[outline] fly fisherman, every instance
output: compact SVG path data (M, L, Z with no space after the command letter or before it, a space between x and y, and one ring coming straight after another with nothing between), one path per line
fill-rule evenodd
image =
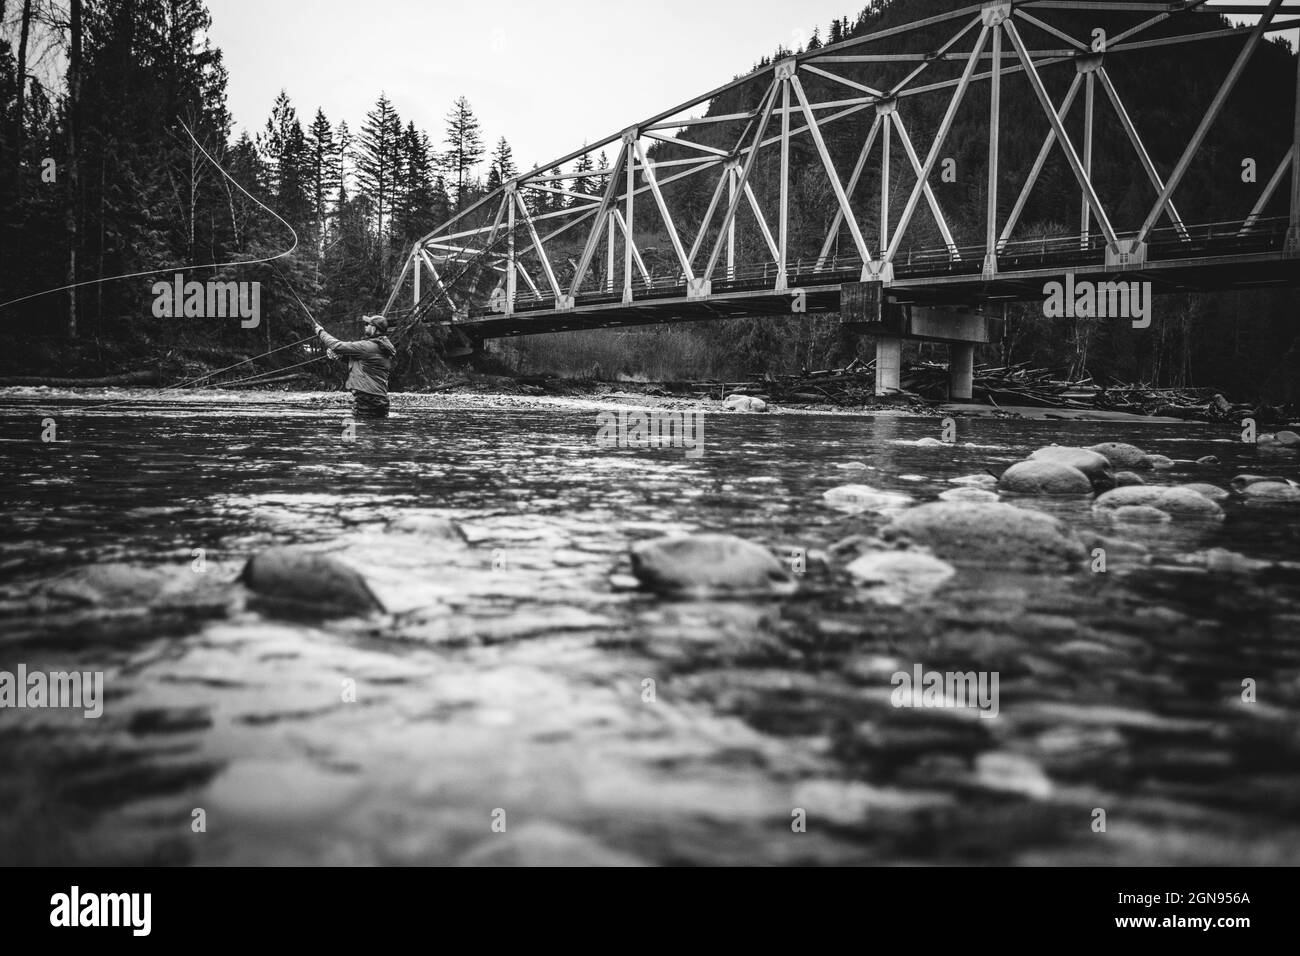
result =
M389 411L388 382L392 359L396 351L395 346L387 337L388 321L383 315L370 315L362 317L364 338L356 341L344 342L331 335L317 322L315 329L331 360L346 357L349 361L349 374L345 387L352 391L355 402L355 415L363 417L386 417Z

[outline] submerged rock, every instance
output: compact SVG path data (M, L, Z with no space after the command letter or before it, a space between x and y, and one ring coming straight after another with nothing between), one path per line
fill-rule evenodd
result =
M1110 462L1113 467L1130 469L1136 467L1147 467L1142 463L1147 453L1133 445L1120 442L1106 442L1091 446L1086 449L1102 455Z
M1196 464L1207 465L1219 464L1220 462L1219 458L1214 455L1207 455L1196 459Z
M1274 433L1264 433L1259 435L1256 440L1256 446L1260 451L1286 453L1300 449L1300 435L1292 431L1285 430Z
M74 569L54 579L44 589L45 597L97 610L112 609L148 608L156 612L172 611L207 615L226 612L231 600L230 587L220 574L196 573L190 563L181 566L143 567L120 563L104 563Z
M1196 492L1203 495L1213 501L1222 501L1228 499L1230 496L1229 492L1214 485L1206 483L1188 483L1179 486Z
M990 489L994 488L997 484L997 478L990 474L973 474L949 479L949 483L963 486L967 486Z
M385 610L360 573L330 556L298 546L272 547L252 558L246 564L238 580L251 590L262 596L323 611L365 613Z
M1177 563L1197 567L1202 567L1211 572L1218 573L1248 574L1272 568L1274 563L1268 561L1253 559L1227 549L1215 548L1176 557Z
M895 518L881 533L884 540L906 540L926 547L938 557L956 564L973 564L1048 571L1074 569L1085 559L1085 550L1077 538L1057 518L1004 503L936 502L912 508Z
M1117 485L1110 461L1103 455L1085 448L1052 445L1040 448L1030 455L1030 461L1045 461L1074 468L1083 473L1089 480L1094 490L1098 492L1108 490Z
M1244 493L1244 489L1252 484L1265 482L1280 483L1286 484L1288 480L1281 476L1262 476L1246 473L1238 475L1231 480L1230 484L1235 492Z
M724 401L724 405L728 410L759 413L767 411L767 403L755 397L739 394L734 394L727 397Z
M866 554L851 562L846 569L856 580L873 588L872 597L883 603L898 605L931 593L956 573L956 569L949 563L926 553L910 551L886 551Z
M976 783L989 789L1013 793L1037 800L1045 800L1051 797L1054 789L1051 781L1038 763L1020 754L1000 751L983 753L976 757L974 778Z
M1015 494L1038 495L1084 495L1092 493L1092 484L1084 473L1071 466L1049 461L1028 460L1014 464L1005 471L997 483L998 490Z
M1120 487L1104 493L1097 498L1093 506L1095 510L1106 512L1126 507L1152 507L1173 515L1211 517L1222 516L1222 510L1216 502L1194 490L1181 486L1167 487L1143 485Z
M1218 517L1223 514L1221 507L1207 495L1183 486L1176 486L1164 489L1154 505L1160 509L1174 515Z
M1116 486L1121 487L1142 485L1146 483L1142 477L1131 471L1120 471L1115 474Z
M944 447L952 444L932 437L924 437L916 440L913 444L920 447Z
M1093 552L1100 548L1105 554L1107 561L1119 560L1126 563L1149 563L1151 559L1150 549L1140 542L1126 538L1114 537L1093 533L1086 533L1083 539L1091 557L1098 557Z
M1159 470L1163 470L1172 469L1175 465L1174 461L1166 456L1157 454L1149 454L1144 456L1143 461L1143 467L1147 467Z
M457 862L461 866L562 867L635 867L647 865L645 861L605 846L589 835L546 821L530 821L510 829L507 833L495 834L476 844Z
M974 501L995 502L999 500L998 495L994 492L982 488L960 487L943 491L938 495L939 499L947 501Z
M164 568L148 568L116 563L92 565L74 570L51 582L47 591L53 596L92 606L103 607L139 606L153 604L173 580L174 575Z
M1252 483L1243 488L1241 492L1247 501L1292 502L1300 502L1300 488L1286 482L1261 481Z
M438 541L460 546L468 544L462 529L449 519L435 515L420 513L403 514L390 523L386 530L414 534L431 541Z
M630 553L633 574L644 587L663 593L682 592L792 593L797 587L790 571L763 547L735 536L724 534L693 534L656 539L632 545Z
M879 511L892 508L898 508L909 504L912 500L909 496L898 493L881 491L865 485L855 484L847 484L830 489L823 493L824 500L833 507L851 513L858 513L866 511Z
M1171 520L1170 514L1158 508L1148 505L1126 505L1114 509L1111 513L1112 517L1118 521L1141 523L1156 523L1167 522Z

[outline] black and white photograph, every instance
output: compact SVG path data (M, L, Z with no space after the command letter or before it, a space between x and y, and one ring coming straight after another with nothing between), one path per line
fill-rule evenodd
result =
M149 898L109 898L126 868L857 867L1020 874L1109 873L1080 916L1116 935L1170 927L1232 939L1261 926L1245 883L1201 868L1262 874L1300 861L1300 0L855 0L461 4L395 0L0 0L0 865L72 874L27 922L150 935Z

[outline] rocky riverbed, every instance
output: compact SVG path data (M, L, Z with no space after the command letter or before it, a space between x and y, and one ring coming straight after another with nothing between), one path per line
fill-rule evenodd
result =
M584 398L396 395L392 419L349 427L339 394L59 392L20 388L1 395L0 671L103 673L103 716L47 706L0 708L0 856L15 863L1085 863L1300 863L1300 737L1300 452L1285 428L1246 444L1235 429L1189 423L968 418L959 409L822 412L627 395ZM649 422L700 414L703 454L692 456ZM600 413L631 408L632 439L602 443Z

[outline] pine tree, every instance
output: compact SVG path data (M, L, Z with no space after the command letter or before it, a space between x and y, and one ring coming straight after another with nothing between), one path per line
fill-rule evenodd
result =
M339 173L339 206L341 206L347 186L349 177L355 164L353 151L354 141L346 120L341 120L336 130L337 157Z
M469 188L472 183L472 171L482 158L485 151L481 138L479 124L466 97L462 96L457 98L446 119L446 141L449 147L444 156L443 165L452 177L455 185L455 203L457 211L464 209Z
M585 195L591 195L595 189L596 183L595 178L590 176L581 176L574 180L571 191ZM593 168L593 163L589 153L584 153L577 161L574 168L574 172L580 174L586 174L591 172Z
M593 178L594 186L593 194L603 196L609 185L609 174L605 173ZM597 165L601 170L609 168L609 161L606 153L603 149L598 156Z
M341 160L335 134L323 110L319 108L307 133L308 168L313 221L317 231L318 249L323 247L327 230L326 225L329 218L330 203L339 187L341 178Z
M356 168L359 189L371 199L376 225L376 233L382 247L384 243L386 213L391 215L395 197L395 182L399 171L401 128L400 118L387 97L381 94L372 110L368 113L357 145Z
M445 203L441 203L428 136L418 132L413 123L409 121L401 137L401 184L399 205L395 213L394 226L404 245L417 239L428 232L445 219Z
M567 197L551 193L542 195L549 197L545 204L547 211L555 212L562 211L567 207L568 201ZM559 165L551 167L548 171L548 175L553 176L563 175L563 170ZM554 181L549 184L552 188L561 189L565 188L565 181Z
M513 156L512 149L503 135L499 140L490 158L490 169L485 188L490 192L498 188L505 182L517 176L518 172Z

